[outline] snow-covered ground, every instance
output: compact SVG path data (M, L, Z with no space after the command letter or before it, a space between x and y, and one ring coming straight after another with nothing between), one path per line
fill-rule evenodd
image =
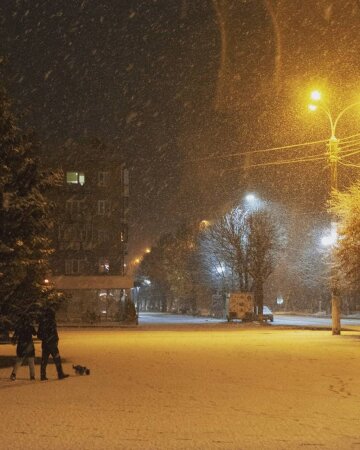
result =
M0 368L0 448L4 450L29 449L279 449L360 449L360 382L359 333L349 332L333 337L328 331L286 330L250 325L217 324L162 328L61 330L60 350L66 360L64 367L74 376L57 382L53 364L48 369L49 382L28 382L28 367L21 368L17 382L9 382L10 368ZM73 375L71 363L90 366L91 375L82 377ZM0 362L13 355L15 348L9 345L0 345ZM37 356L41 351L36 344Z
M172 325L195 324L206 324L227 323L226 319L222 318L220 319L209 317L194 316L188 315L174 314L154 312L140 312L139 317L139 326L156 325ZM274 321L271 326L290 326L316 328L331 328L331 316L306 315L302 314L286 314L274 314ZM359 315L355 315L351 316L342 316L341 323L342 328L360 331L360 319Z

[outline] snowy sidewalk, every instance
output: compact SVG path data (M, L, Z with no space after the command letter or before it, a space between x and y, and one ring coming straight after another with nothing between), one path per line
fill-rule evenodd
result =
M167 330L154 327L150 329L61 330L60 351L66 359L65 370L73 375L68 380L56 381L54 366L49 366L49 382L28 382L28 367L23 367L19 373L19 381L9 382L10 369L0 368L0 440L2 450L33 449L225 449L315 449L350 449L360 447L359 413L360 409L360 381L359 334L354 332L332 337L328 331L282 330L269 327L249 328L196 328L189 326ZM81 364L90 367L92 375L80 377L73 374L70 364ZM9 345L1 345L1 357L13 356L15 348ZM37 356L41 354L36 344Z

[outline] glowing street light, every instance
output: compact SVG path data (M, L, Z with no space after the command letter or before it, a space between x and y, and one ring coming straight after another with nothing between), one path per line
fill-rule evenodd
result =
M331 230L321 238L321 245L324 247L332 247L337 243L338 239L337 227L335 222L333 222L331 226Z
M201 220L199 224L199 230L202 232L206 231L211 225L211 222L207 220Z
M225 265L223 263L219 263L215 268L216 273L219 275L220 275L224 276L225 272Z
M264 206L264 202L255 194L253 193L249 193L245 195L244 200L248 210L253 211L260 209Z
M245 200L250 203L254 203L257 199L257 197L252 193L250 193L245 196Z
M315 101L317 101L321 100L321 95L320 91L316 90L313 90L310 95L310 98Z

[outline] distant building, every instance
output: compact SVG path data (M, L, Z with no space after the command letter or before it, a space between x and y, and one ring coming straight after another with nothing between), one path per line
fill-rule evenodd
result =
M129 175L123 159L117 150L112 150L96 140L79 144L69 141L58 153L46 154L44 162L47 167L60 171L60 181L51 194L51 198L54 202L54 212L55 222L53 239L55 250L51 262L51 282L68 294L69 299L62 315L64 319L89 321L118 318L121 313L121 302L125 297L125 290L132 288L132 280L125 276L125 255L127 254L128 226Z

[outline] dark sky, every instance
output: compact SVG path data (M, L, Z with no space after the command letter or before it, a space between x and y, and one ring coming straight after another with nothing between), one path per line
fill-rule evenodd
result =
M131 170L132 191L131 204L130 256L134 255L153 242L159 233L188 218L203 219L226 207L247 188L254 188L264 195L274 196L296 205L303 199L323 205L328 187L323 167L315 165L309 169L284 167L247 172L242 169L244 158L220 158L241 151L328 137L325 120L318 127L292 106L300 100L292 92L319 71L327 84L334 80L339 90L348 73L353 81L358 79L357 56L360 45L357 38L360 21L360 10L356 1L303 0L279 1L222 0L223 16L226 20L226 50L224 54L218 15L213 0L1 0L0 5L0 55L3 59L1 73L24 126L33 127L51 152L69 138L99 137L124 155ZM276 5L281 39L277 43L274 24L265 4ZM274 63L280 41L281 47L281 68ZM278 80L283 90L273 83L275 70L280 68ZM227 62L221 74L221 61L224 56ZM335 79L339 73L343 79Z
M125 154L132 171L132 236L143 246L158 234L159 227L163 230L166 223L174 224L170 213L173 195L179 183L177 136L180 129L203 109L208 108L213 96L219 47L213 11L209 1L184 2L176 0L151 1L108 0L62 1L43 0L13 1L1 1L1 55L6 59L2 69L5 84L19 111L24 125L34 127L44 143L52 149L69 138L76 139L85 136L95 136L108 142Z

